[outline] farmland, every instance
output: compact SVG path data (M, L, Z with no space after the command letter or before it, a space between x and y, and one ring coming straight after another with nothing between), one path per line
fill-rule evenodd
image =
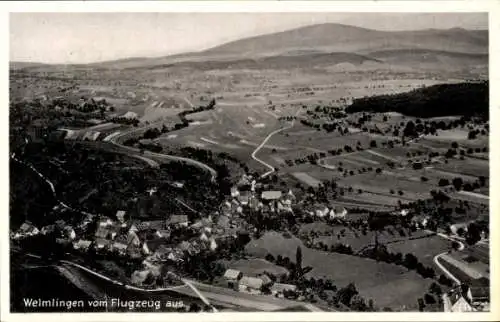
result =
M397 266L355 256L331 253L305 248L297 238L286 239L276 232L269 232L260 239L250 242L247 246L246 251L255 256L264 257L268 252L275 256L280 255L294 259L297 246L303 247L303 262L305 266L310 266L314 268L308 275L317 278L331 278L339 286L344 286L351 282L355 282L357 288L364 298L371 298L375 300L375 305L382 307L388 306L394 309L400 309L404 306L408 309L415 309L418 297L424 293L431 281L425 280L421 277Z

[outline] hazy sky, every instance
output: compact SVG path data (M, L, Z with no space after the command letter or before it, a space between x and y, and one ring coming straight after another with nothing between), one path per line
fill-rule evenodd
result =
M167 55L188 51L203 50L225 42L256 35L287 30L301 26L329 22L334 22L381 30L410 30L432 28L441 29L459 27L470 29L488 29L487 13L340 13L10 13L10 60L55 63L84 63L130 57Z

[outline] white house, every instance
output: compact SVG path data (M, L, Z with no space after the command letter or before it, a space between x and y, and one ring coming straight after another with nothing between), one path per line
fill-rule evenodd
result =
M330 210L329 215L330 218L333 219L337 218L338 219L345 219L346 216L348 212L347 211L344 207L341 207L338 206L334 207Z
M239 291L242 292L247 292L253 294L260 294L261 292L261 288L263 284L263 282L261 279L252 277L244 276L240 279L239 284Z
M239 196L240 194L240 193L237 187L232 187L231 190L231 195L233 198Z

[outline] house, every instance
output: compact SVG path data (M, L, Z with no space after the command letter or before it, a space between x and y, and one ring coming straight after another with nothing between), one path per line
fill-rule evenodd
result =
M100 238L96 238L95 240L95 244L94 244L97 249L104 250L109 248L112 242L106 239Z
M262 274L257 277L262 280L263 284L263 286L268 286L272 284L273 282L273 281L269 276L265 274Z
M20 227L14 237L17 238L31 236L37 235L40 232L38 228L33 225L29 222L24 222Z
M207 235L203 232L200 236L200 240L204 242L210 241L209 240L209 239Z
M460 294L444 294L443 297L444 312L471 312L475 310L473 308L465 298L465 297Z
M40 232L41 234L46 235L54 232L56 227L55 225L50 225L42 227L42 228Z
M210 240L210 242L209 247L211 251L215 251L218 247L218 246L214 238L212 237Z
M240 204L244 206L248 205L249 203L250 198L250 194L247 192L242 192L237 198Z
M253 277L243 276L239 281L239 283L238 288L240 292L247 292L253 294L259 294L261 293L261 289L263 285L263 281L261 279Z
M451 290L443 295L443 303L445 312L463 312L482 311L489 308L489 299L490 301L489 287L474 286L470 287L465 285L461 285Z
M232 188L231 186L231 197L233 197L234 198L239 196L240 194L240 193L237 187L233 186Z
M427 225L429 220L429 216L422 215L412 216L411 222L415 224L418 227L425 228Z
M468 226L468 224L466 223L458 223L450 226L450 231L451 229L452 234L457 235L459 230L461 229L465 232L467 232Z
M171 232L169 229L161 229L156 231L156 235L161 238L166 238L166 239L170 238Z
M296 285L290 284L278 283L274 283L270 288L271 293L273 296L282 297L280 298L284 297L284 293L288 291L293 291L294 293L297 289Z
M225 228L229 227L229 224L230 220L228 216L224 215L220 215L217 221L217 226Z
M157 188L155 187L153 187L145 191L149 193L149 196L151 196L155 193L157 192Z
M136 246L140 246L141 242L135 231L129 231L129 233L127 235L127 244L129 245Z
M104 218L100 218L98 224L99 227L107 227L113 224L113 222L110 218L106 217L102 217Z
M184 187L184 183L176 181L174 182L173 182L172 186L176 187L177 188L182 188Z
M126 242L120 241L115 241L112 245L113 252L114 251L116 251L122 254L124 254L128 248L128 244Z
M264 200L269 201L281 199L282 193L281 191L263 191L261 195L261 199Z
M72 240L74 240L76 237L76 233L72 226L71 226L67 225L69 226L64 227L64 236L69 239Z
M189 225L188 215L172 215L167 222L167 224L175 226L186 227Z
M328 207L325 206L323 207L316 208L315 213L316 217L323 218L327 216L329 212L330 211Z
M242 272L238 270L232 269L227 269L224 274L223 276L225 279L227 283L228 287L233 288L237 286L238 284L238 282L243 276Z
M204 229L208 227L213 224L212 217L210 216L201 219L192 224L190 227L199 230Z
M125 218L126 212L123 210L118 210L116 214L116 216L119 222L123 224L124 222L125 224Z
M144 271L134 271L131 277L131 280L133 284L138 285L142 285L146 280L150 274L151 273L147 270L142 270Z
M73 244L74 249L84 250L84 251L88 249L92 243L92 241L87 240L83 240L81 239L79 240Z
M145 242L144 242L143 246L142 250L143 248L144 253L148 255L153 253L162 245L163 245L167 244L167 240L163 238L157 238L155 239L149 240Z
M399 214L399 215L404 217L408 215L410 211L408 210L410 209L402 209Z
M345 219L348 212L347 211L344 207L338 206L336 206L332 208L329 213L329 217L332 219Z
M467 292L467 297L472 305L475 307L484 305L482 304L484 303L488 303L490 300L490 289L489 287L479 286L470 286Z

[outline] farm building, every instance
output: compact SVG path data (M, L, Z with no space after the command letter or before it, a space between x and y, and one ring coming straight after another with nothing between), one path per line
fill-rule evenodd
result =
M260 294L261 292L261 288L263 285L263 283L262 279L251 277L245 276L240 279L239 284L239 291L242 292L246 292L254 294Z
M242 278L243 275L241 271L233 269L227 269L223 276L226 281L228 287L230 288L234 288L238 285L238 281Z
M270 289L273 296L283 297L285 291L296 291L297 287L295 285L289 284L278 283L274 283L271 287Z
M24 237L31 236L38 234L39 232L38 228L33 225L29 222L26 222L22 224L19 229L14 236L14 238L20 238Z
M239 196L240 193L237 187L232 187L231 190L231 195L233 198Z
M186 215L172 215L168 221L166 222L170 225L178 226L182 226L187 227L189 224L188 216Z
M90 246L92 243L92 241L86 240L81 240L81 239L79 240L73 244L74 249L87 250Z
M332 219L338 218L339 219L345 219L348 212L347 211L344 207L338 206L336 206L332 208L329 213L329 217Z
M126 212L123 210L118 210L116 214L117 219L122 223L126 222L125 221L125 218Z
M483 311L489 309L490 292L489 287L485 287L475 286L470 287L463 285L461 285L444 294L443 296L444 312L460 312Z
M282 194L282 192L280 191L263 191L261 197L264 200L268 201L277 200L281 198Z

